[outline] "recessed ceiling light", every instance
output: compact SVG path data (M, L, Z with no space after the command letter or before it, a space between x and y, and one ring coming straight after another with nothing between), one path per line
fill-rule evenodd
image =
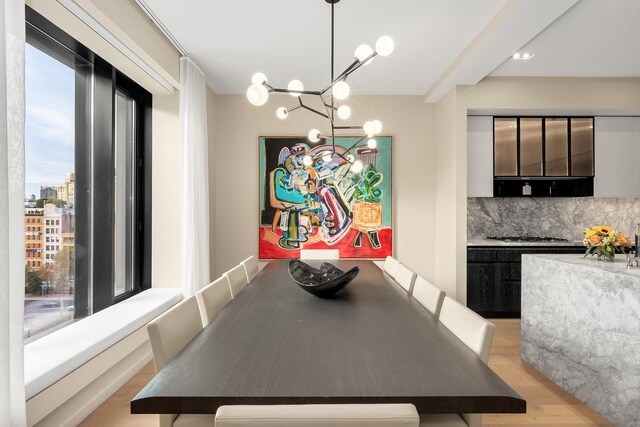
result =
M517 60L527 60L531 59L534 55L534 54L527 52L517 52L513 54L511 58Z

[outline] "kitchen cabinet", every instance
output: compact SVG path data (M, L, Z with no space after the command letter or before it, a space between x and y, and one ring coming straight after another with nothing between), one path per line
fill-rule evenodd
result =
M545 118L545 176L569 176L568 133L568 118Z
M543 127L541 118L520 118L520 175L530 177L539 176L543 175L542 159L543 153Z
M494 120L494 175L497 177L513 177L518 176L519 172L518 167L518 118L512 118L496 117Z
M597 160L595 164L594 197L640 197L640 117L595 117L595 156Z
M467 119L467 141L468 145L467 150L467 189L468 197L493 197L493 117L489 116L469 116Z
M474 311L487 318L519 318L521 309L521 254L584 254L584 248L580 246L559 246L547 247L541 246L485 247L476 246L467 248L467 306Z
M594 172L594 118L580 118L570 118L571 139L570 137L571 159L571 176L593 176Z

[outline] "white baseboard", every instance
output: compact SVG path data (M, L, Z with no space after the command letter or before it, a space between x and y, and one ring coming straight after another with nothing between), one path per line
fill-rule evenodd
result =
M150 346L146 333L146 327L143 327L108 349L45 390L27 401L27 422L29 426L45 427L76 426L146 365L152 358Z

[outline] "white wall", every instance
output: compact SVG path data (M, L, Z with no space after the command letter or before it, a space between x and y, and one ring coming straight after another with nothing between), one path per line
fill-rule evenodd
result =
M258 254L258 213L259 209L258 176L258 136L275 136L306 135L311 128L323 129L326 125L324 119L305 111L295 111L284 121L276 118L275 111L279 105L293 105L294 100L287 96L272 96L267 104L261 107L252 106L243 95L216 95L213 118L210 123L214 136L213 162L209 167L215 171L210 178L213 205L211 225L212 235L212 277L219 275L248 256ZM434 220L435 159L434 148L428 136L431 124L428 112L431 108L418 96L355 96L350 103L353 113L350 123L359 123L376 118L383 122L383 134L393 136L394 253L397 257L411 268L430 279L434 279L434 266L435 252L432 240L437 233L432 227Z
M134 0L75 0L79 5L91 15L165 79L175 87L179 87L179 53L139 8ZM142 69L85 23L55 0L26 0L26 4L49 20L153 94L165 94L170 93Z

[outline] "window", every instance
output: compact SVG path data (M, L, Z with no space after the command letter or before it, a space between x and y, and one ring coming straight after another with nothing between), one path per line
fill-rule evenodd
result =
M26 156L25 193L40 195L37 201L25 196L25 224L41 224L47 228L26 226L25 263L25 343L35 339L49 331L101 310L150 287L150 227L151 165L150 122L151 95L134 82L27 6L27 36L25 74L26 85L25 152Z
M115 141L114 182L115 191L114 206L115 213L114 234L114 281L115 297L133 289L134 279L134 271L133 267L135 251L135 233L135 212L133 208L134 199L130 196L135 193L135 118L136 100L120 89L116 89Z

